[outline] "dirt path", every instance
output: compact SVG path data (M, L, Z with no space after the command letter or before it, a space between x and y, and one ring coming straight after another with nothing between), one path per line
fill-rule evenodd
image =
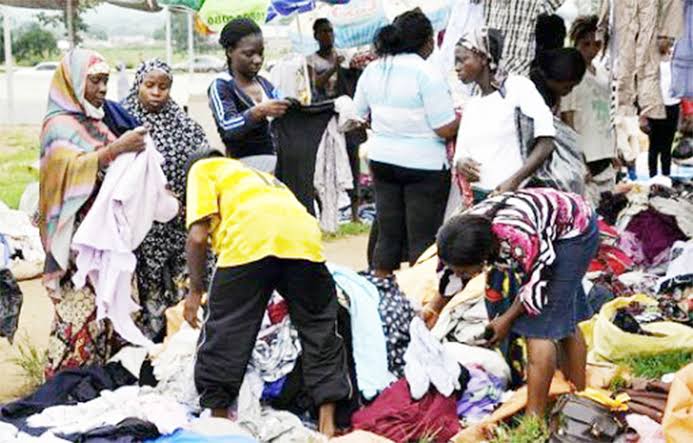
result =
M15 337L15 343L12 347L4 338L0 338L0 393L0 403L19 396L26 390L25 382L22 372L11 360L17 356L18 344L29 343L42 351L47 345L48 338L53 312L52 306L39 280L32 280L19 283L24 295L24 302L21 312L18 331ZM357 236L326 243L325 247L328 260L358 270L365 268L366 264L366 254L367 236Z

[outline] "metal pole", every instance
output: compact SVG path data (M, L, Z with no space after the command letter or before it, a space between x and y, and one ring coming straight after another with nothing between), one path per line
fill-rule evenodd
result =
M8 7L3 7L4 41L5 69L7 94L8 100L7 106L8 120L9 125L14 123L14 100L13 77L13 61L12 56L11 33L10 11Z
M166 60L168 65L172 67L173 59L172 36L172 31L171 26L172 15L169 7L165 7L165 23L166 45Z
M187 15L188 47L189 63L189 69L190 81L192 84L192 77L194 73L194 20L192 12L188 12Z
M75 46L75 38L73 18L73 0L66 0L66 24L67 36L70 47L72 50Z

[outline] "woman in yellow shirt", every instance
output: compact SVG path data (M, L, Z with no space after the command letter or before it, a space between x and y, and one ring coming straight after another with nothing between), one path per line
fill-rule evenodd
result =
M235 415L233 409L257 336L267 304L275 289L288 301L291 320L299 332L303 353L304 379L316 405L320 405L320 431L330 436L334 433L334 403L351 395L342 339L336 334L337 302L334 282L324 262L319 224L287 188L273 176L248 167L239 162L216 153L203 153L193 156L188 164L186 198L188 235L186 251L190 276L190 292L185 303L185 320L197 328L197 314L204 289L203 285L208 241L219 259L209 289L208 315L203 327L195 367L195 382L202 407L212 409L213 416L228 417Z

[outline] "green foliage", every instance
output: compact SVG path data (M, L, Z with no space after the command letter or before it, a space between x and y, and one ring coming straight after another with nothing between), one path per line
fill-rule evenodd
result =
M42 61L58 53L57 41L53 34L45 29L37 23L31 23L20 28L18 35L13 42L13 49L14 57L19 61L31 61L35 62Z
M511 426L504 424L498 427L495 432L495 438L490 441L490 443L537 443L547 441L550 433L545 420L532 416L523 416L515 419Z
M355 236L370 233L370 227L372 227L368 224L351 222L340 225L337 232L333 234L324 232L323 235L323 239L326 241L332 241L351 236Z
M39 159L38 135L20 129L12 130L4 127L0 131L0 199L10 207L15 209L18 207L21 196L26 186L30 183L38 180L38 171L32 166Z
M10 361L19 368L23 373L26 383L23 390L30 391L44 383L44 371L47 361L46 353L39 350L32 342L28 334L24 333L21 337L16 346L17 350L17 356L11 358Z
M89 29L89 27L83 19L83 14L88 10L96 6L102 2L102 0L80 0L79 2L75 1L72 3L74 4L72 21L75 35L75 43L76 45L82 42L82 37ZM37 15L38 20L41 25L51 27L65 29L67 22L67 11L66 7L63 11L56 13L48 13L42 12Z
M620 364L627 366L632 372L633 376L651 379L658 379L666 374L676 372L693 361L693 352L688 351L673 351L671 352L648 355L632 356L618 362Z

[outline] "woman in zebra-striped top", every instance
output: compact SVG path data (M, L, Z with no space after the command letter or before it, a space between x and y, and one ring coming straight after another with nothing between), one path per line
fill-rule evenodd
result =
M487 265L521 275L522 285L510 308L490 323L493 335L488 343L496 345L512 332L527 339L529 359L527 373L529 394L527 412L533 414L543 414L546 405L550 383L555 371L557 352L554 342L558 343L567 359L561 362L561 369L580 391L585 388L586 345L577 324L592 315L581 282L597 249L599 236L596 220L592 210L582 197L548 188L534 188L504 194L488 199L467 211L450 219L440 230L437 237L438 255L445 265L463 280L481 272Z

